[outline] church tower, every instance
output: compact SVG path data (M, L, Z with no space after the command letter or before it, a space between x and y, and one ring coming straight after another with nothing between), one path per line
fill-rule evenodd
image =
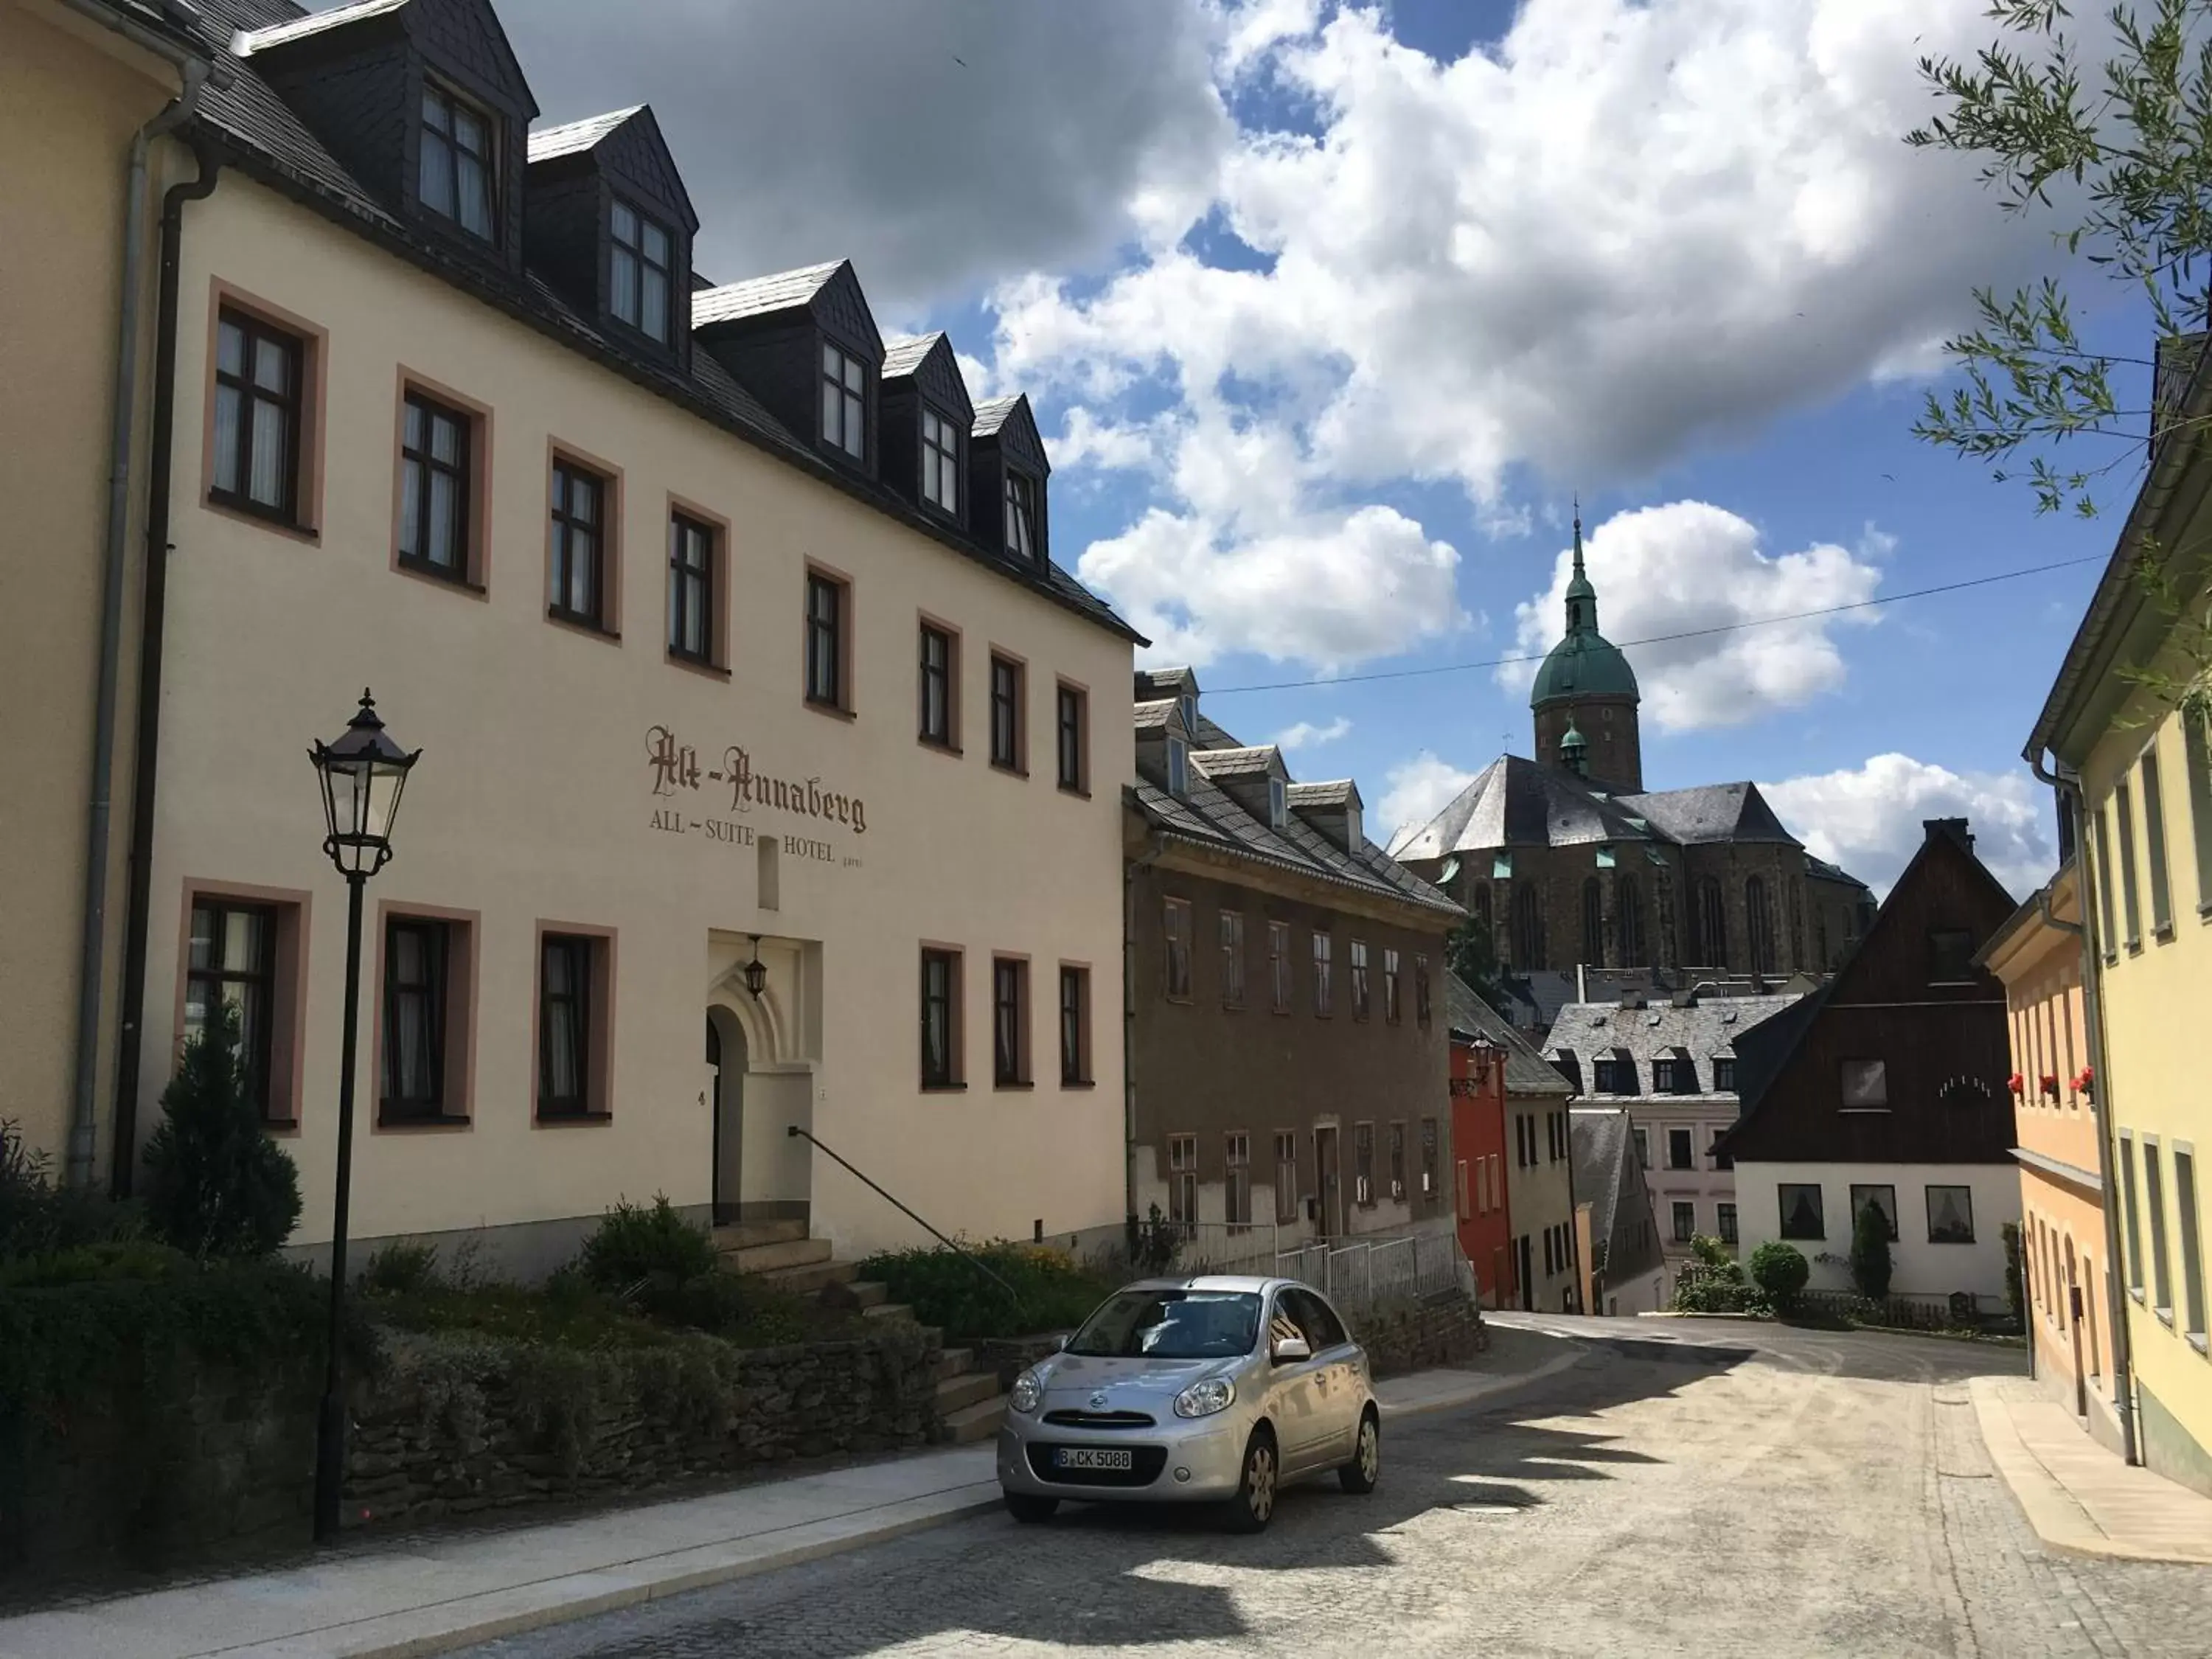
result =
M1580 759L1572 769L1586 775L1594 786L1613 794L1643 792L1638 717L1640 696L1636 678L1624 654L1598 632L1596 593L1585 572L1578 508L1574 520L1573 571L1565 601L1566 634L1546 657L1534 680L1531 696L1537 759L1550 764L1569 764L1570 751Z

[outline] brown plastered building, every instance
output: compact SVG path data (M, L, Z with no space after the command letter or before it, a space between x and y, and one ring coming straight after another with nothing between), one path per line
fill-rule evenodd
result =
M1198 712L1198 684L1187 669L1137 676L1137 780L1127 793L1133 1213L1161 1217L1203 1238L1260 1237L1263 1246L1406 1228L1451 1230L1449 1043L1443 942L1463 914L1364 837L1358 790L1351 781L1294 783L1276 749L1246 747Z

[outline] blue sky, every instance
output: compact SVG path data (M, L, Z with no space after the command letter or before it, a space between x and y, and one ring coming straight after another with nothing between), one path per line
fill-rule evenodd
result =
M1965 161L1902 144L1930 109L1916 56L1968 54L1990 37L1983 0L1401 0L1376 11L1322 0L1122 0L1115 7L681 0L646 11L541 0L506 17L548 121L649 99L701 210L700 266L723 279L849 255L887 331L946 327L981 392L1028 390L1054 452L1053 550L1161 641L1155 660L1194 660L1215 716L1249 740L1325 732L1289 755L1296 775L1358 778L1376 833L1438 806L1458 779L1530 739L1523 678L1483 670L1357 682L1540 648L1556 636L1569 503L1579 491L1606 629L1617 639L1734 623L2107 553L2128 489L2124 474L2100 521L2038 518L2026 489L1912 439L1909 430L1978 283L2008 289L2059 268L2046 226L2008 222ZM1644 686L1646 780L1653 787L1753 777L1808 844L1884 885L1934 816L1967 813L2015 891L2048 873L2050 810L2018 752L2097 573L2092 563L1856 616L1630 652ZM2100 337L2139 351L2144 319L2122 307L2094 313ZM839 123L816 119L829 84L846 94Z

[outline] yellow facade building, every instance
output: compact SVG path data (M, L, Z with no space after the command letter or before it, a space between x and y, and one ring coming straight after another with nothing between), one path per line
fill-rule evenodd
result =
M1984 948L1979 960L2005 984L2008 1009L2021 1213L2020 1244L2024 1293L2037 1378L2072 1408L2100 1439L2117 1449L2122 1445L2111 1313L2120 1286L2111 1269L2104 1193L2105 1169L2094 1098L2081 974L2083 940L2078 866L2070 860L2047 885L2031 897Z
M2029 742L2030 762L2054 761L2062 793L2080 812L2085 921L2091 946L2100 1053L2087 1063L2087 1089L2102 1111L2111 1201L2117 1205L2132 1402L2142 1461L2178 1481L2212 1493L2212 1353L2208 1352L2205 1236L2212 1221L2203 1159L2212 1155L2212 1094L2206 1091L2199 1039L2212 1004L2212 758L2204 723L2174 693L2206 666L2195 657L2188 619L2204 615L2212 532L2212 458L2206 455L2212 378L2199 362L2154 449L2149 473Z
M0 1120L15 1123L29 1145L80 1183L97 1178L106 1151L94 1129L112 1075L126 835L120 811L95 825L95 804L118 796L132 762L127 704L133 688L135 586L141 566L139 495L155 270L153 221L174 147L157 130L178 119L215 48L150 0L0 0L0 497L9 503L0 558L0 999L15 1023L0 1071Z
M330 1240L347 965L347 889L330 864L308 744L337 736L368 685L393 737L416 750L389 866L369 882L362 955L349 1229L355 1240L472 1237L509 1272L550 1268L616 1199L651 1200L852 1255L927 1237L900 1204L948 1232L1025 1238L1120 1231L1127 1203L1121 1027L1122 787L1133 775L1133 630L1051 559L1048 458L1026 398L972 397L946 337L885 338L848 263L724 283L697 271L684 176L646 107L548 128L488 0L368 0L310 14L284 0L204 0L217 73L155 168L154 200L175 193L147 449L150 767L117 794L146 852L129 872L115 1061L100 1126L126 1188L182 1046L228 1006L240 1017L249 1090L301 1170L301 1250ZM33 850L0 833L11 908L0 943L47 975L67 970L68 940L19 941L15 904L66 872L74 804L45 801ZM87 503L52 535L97 568L100 423L96 400L42 453ZM6 385L57 380L65 348L12 337ZM102 145L118 178L131 128L119 114ZM90 687L90 654L73 646L63 677ZM73 725L55 766L90 747ZM85 224L118 222L112 189Z

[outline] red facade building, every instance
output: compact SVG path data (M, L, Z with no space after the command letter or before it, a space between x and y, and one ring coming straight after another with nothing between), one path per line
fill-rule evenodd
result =
M1477 1278L1482 1305L1496 1308L1517 1305L1511 1225L1506 1191L1506 1052L1481 1034L1455 1026L1450 1033L1450 1082L1455 1201L1459 1243Z

